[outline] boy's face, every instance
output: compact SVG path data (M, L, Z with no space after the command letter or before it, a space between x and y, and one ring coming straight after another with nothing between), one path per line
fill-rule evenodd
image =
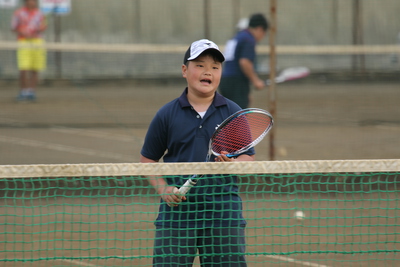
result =
M267 31L263 29L265 28L259 27L255 27L253 33L256 40L256 42L258 42L265 38Z
M188 90L192 90L190 91L201 96L209 96L214 94L217 89L219 85L222 73L222 63L214 60L212 56L208 55L203 56L201 55L194 60L188 62L187 66L182 64L182 74L184 78L186 78L188 85Z
M26 0L25 3L26 7L30 9L38 8L37 7L38 5L37 0Z

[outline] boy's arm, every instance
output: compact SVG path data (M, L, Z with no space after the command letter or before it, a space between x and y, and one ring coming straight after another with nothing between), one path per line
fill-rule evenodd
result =
M11 30L17 33L18 33L18 30L19 18L16 12L15 12L12 17L11 22Z
M38 33L44 32L47 28L47 20L45 16L42 16L39 27L38 28Z
M233 161L254 161L255 159L255 155L251 155L243 154L239 156Z
M147 176L147 178L149 182L165 202L170 206L178 206L178 205L182 200L186 200L186 197L182 196L179 195L179 191L176 187L168 185L163 177L157 176ZM140 158L140 162L143 163L156 163L159 162L148 158L141 155Z
M36 25L35 29L31 32L29 33L27 37L34 37L38 34L40 34L46 30L47 28L47 24L46 17L43 15L41 15L40 21L38 25Z

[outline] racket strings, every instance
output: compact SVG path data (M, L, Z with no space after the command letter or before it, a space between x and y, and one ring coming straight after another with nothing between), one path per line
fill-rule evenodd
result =
M214 137L212 144L212 150L219 154L223 151L225 151L232 154L245 148L252 145L259 137L265 133L272 121L270 117L260 113L247 113L234 118L222 127L219 131Z

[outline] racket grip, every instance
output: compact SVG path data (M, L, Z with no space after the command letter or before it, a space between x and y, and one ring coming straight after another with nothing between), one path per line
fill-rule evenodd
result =
M188 179L183 186L179 188L179 193L183 195L185 195L195 184L196 186L197 180Z

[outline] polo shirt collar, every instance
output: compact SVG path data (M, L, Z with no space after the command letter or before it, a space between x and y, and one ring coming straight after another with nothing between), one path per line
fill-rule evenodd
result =
M213 105L216 107L227 105L227 102L225 98L217 92L215 92L215 95L212 104ZM191 105L188 100L187 97L188 89L187 86L179 98L179 102L182 108L187 107L191 107Z

